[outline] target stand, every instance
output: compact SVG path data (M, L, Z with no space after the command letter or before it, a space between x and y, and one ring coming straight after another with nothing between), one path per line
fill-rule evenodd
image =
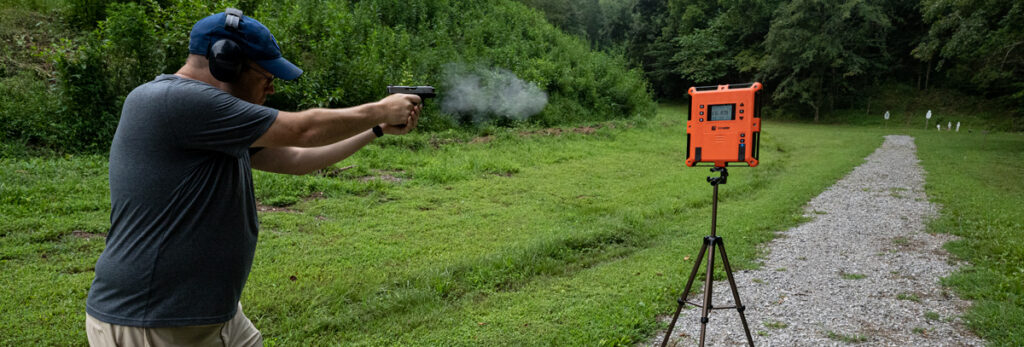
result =
M678 306L669 325L661 346L666 347L683 307L687 304L702 308L700 321L701 329L699 346L704 346L709 313L714 309L736 309L739 314L749 346L754 346L748 325L745 316L745 306L742 305L726 253L723 239L716 235L718 194L718 185L725 184L728 176L728 169L722 165L711 168L711 172L721 172L719 177L707 177L707 181L713 186L711 235L704 237L702 246L685 286L684 290L678 300ZM716 307L712 304L713 275L716 247L720 253L735 304L734 306ZM706 267L703 300L703 304L688 302L687 297L706 253L708 255Z

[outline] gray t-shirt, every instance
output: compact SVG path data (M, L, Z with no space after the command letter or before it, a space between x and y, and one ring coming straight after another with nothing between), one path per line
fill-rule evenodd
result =
M110 152L109 177L112 209L111 224L105 247L95 267L95 277L87 299L87 312L99 320L112 324L147 327L163 327L214 324L227 321L235 314L240 296L250 270L257 240L258 226L249 154L249 146L268 129L277 117L277 110L246 102L205 83L170 75L163 75L138 87L126 98Z

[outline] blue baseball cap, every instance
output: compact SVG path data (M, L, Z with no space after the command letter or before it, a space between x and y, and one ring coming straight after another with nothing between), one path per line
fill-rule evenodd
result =
M206 56L208 49L212 43L225 38L233 40L241 46L247 57L258 64L276 77L286 80L294 80L302 74L303 70L287 60L283 58L280 48L275 38L266 27L256 20L250 17L242 15L241 11L229 8L226 12L212 15L199 20L193 27L190 34L189 53ZM234 18L229 19L229 12Z

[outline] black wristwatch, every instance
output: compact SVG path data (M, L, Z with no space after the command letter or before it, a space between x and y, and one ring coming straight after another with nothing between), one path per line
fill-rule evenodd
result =
M373 133L374 133L378 138L383 136L384 134L382 129L381 126L377 125L372 128Z

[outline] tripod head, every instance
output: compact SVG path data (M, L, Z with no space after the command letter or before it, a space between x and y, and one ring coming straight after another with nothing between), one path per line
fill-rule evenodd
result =
M716 186L720 184L726 184L727 182L728 173L727 168L723 166L721 167L716 166L710 169L712 173L716 172L720 172L720 176L716 177L710 177L712 176L707 177L707 181L713 186Z

